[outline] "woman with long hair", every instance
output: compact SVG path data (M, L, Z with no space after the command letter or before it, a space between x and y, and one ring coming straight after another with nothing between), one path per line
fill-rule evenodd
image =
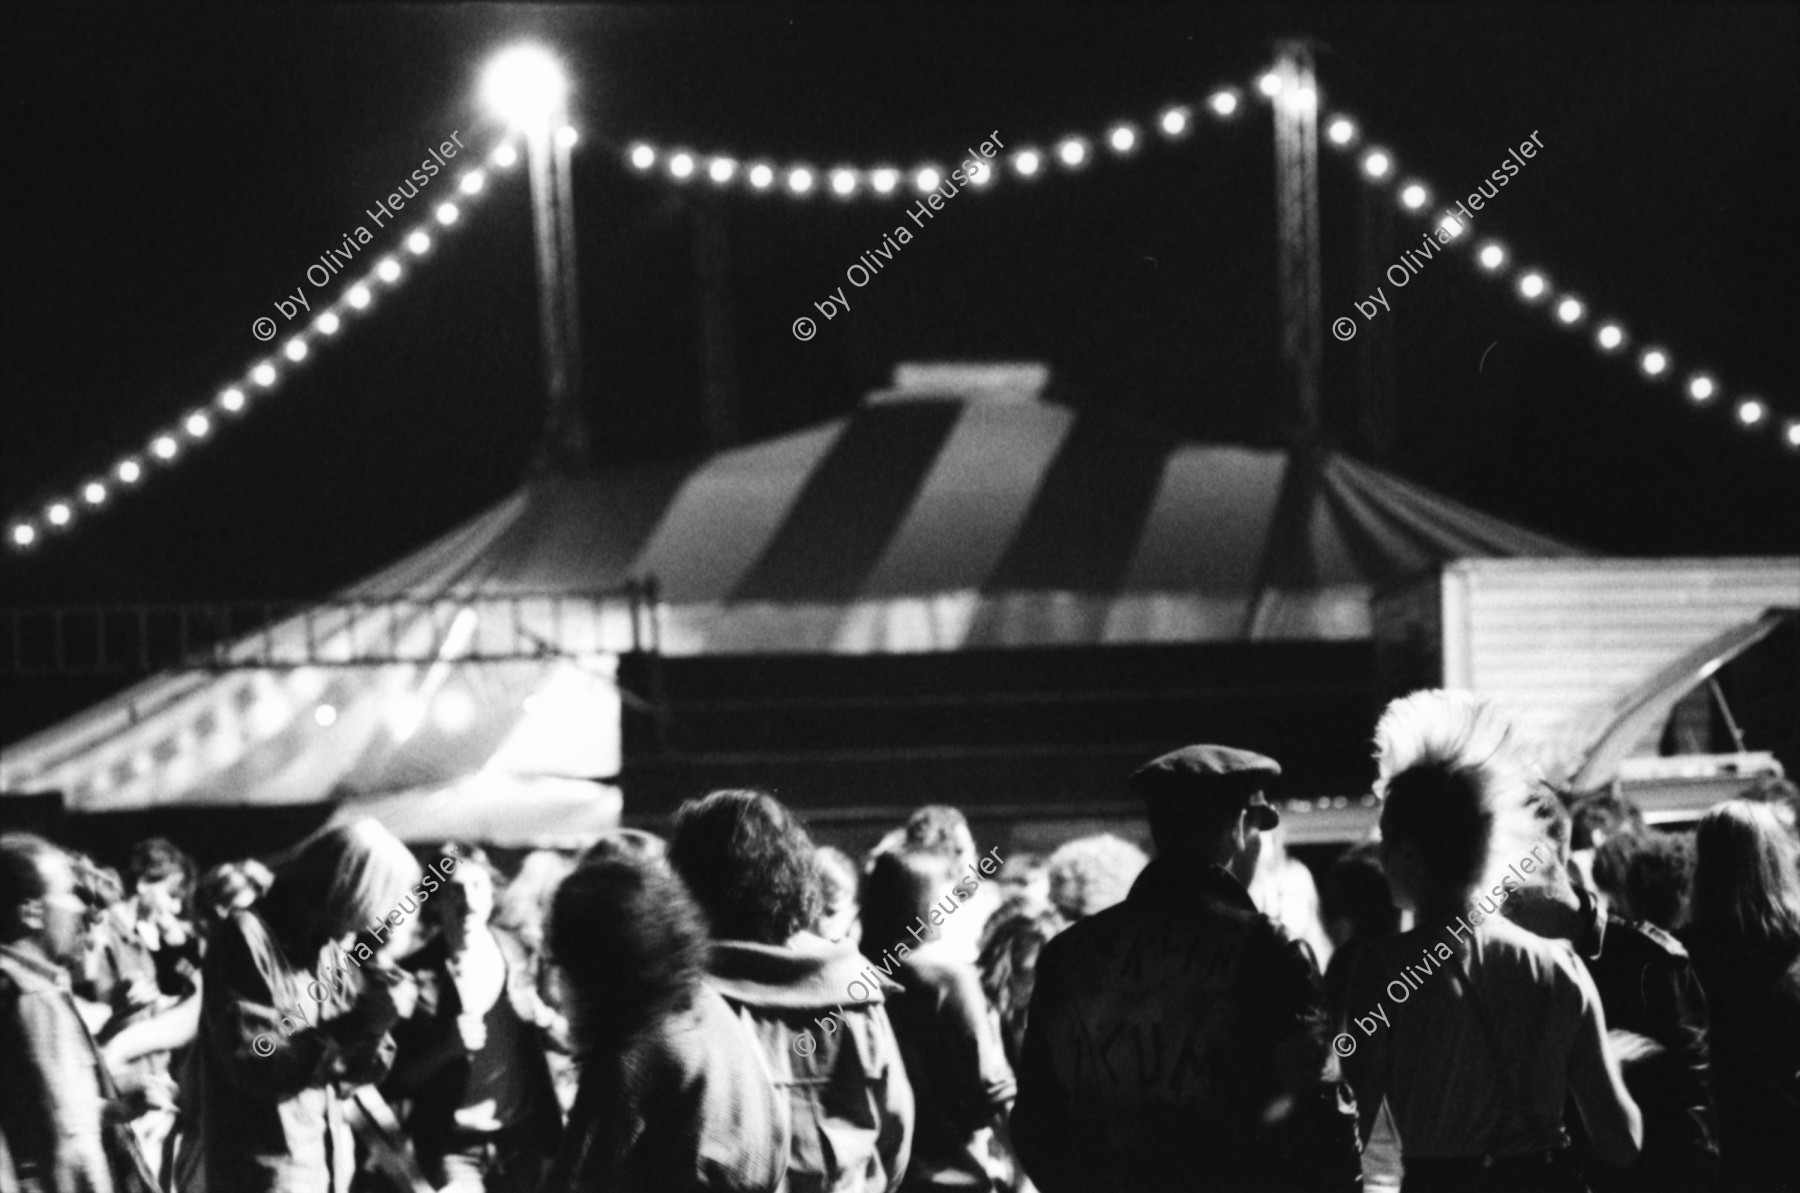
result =
M545 1193L743 1191L775 1189L785 1173L788 1147L781 1107L750 1032L704 980L708 949L706 923L682 884L659 855L642 849L607 847L591 852L561 884L553 900L547 942L563 988L581 1077L561 1152L544 1187Z
M393 1056L388 1030L397 1017L390 987L399 977L383 956L406 917L416 912L420 868L407 848L376 821L366 820L317 832L274 864L274 883L259 904L233 912L215 927L205 962L197 1061L182 1091L188 1121L200 1125L199 1152L209 1193L347 1193L355 1168L353 1144L343 1105L344 1091L381 1078Z
M1682 935L1707 996L1711 1017L1712 1078L1719 1119L1722 1187L1754 1191L1800 1189L1800 1027L1800 872L1796 868L1797 844L1771 805L1733 799L1710 810L1697 825L1690 925Z
M1593 982L1567 944L1540 938L1495 913L1519 882L1502 874L1515 861L1529 874L1539 863L1495 849L1496 843L1530 838L1528 792L1507 751L1506 734L1481 707L1455 693L1417 693L1391 705L1376 731L1381 769L1381 857L1398 905L1414 911L1413 929L1369 942L1356 961L1349 984L1343 1033L1335 1042L1355 1091L1366 1142L1385 1099L1402 1145L1406 1193L1562 1193L1586 1188L1572 1160L1562 1115L1572 1097L1596 1155L1621 1167L1635 1158L1642 1141L1642 1119L1608 1047L1603 1010Z

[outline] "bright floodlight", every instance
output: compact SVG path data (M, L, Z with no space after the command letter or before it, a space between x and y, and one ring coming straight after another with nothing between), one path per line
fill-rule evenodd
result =
M1614 324L1607 324L1599 330L1597 337L1598 342L1603 349L1610 351L1620 346L1624 338L1622 330Z
M72 514L70 507L66 503L58 502L51 505L47 511L48 520L54 525L59 526L65 525L71 520Z
M1482 267L1490 271L1497 270L1504 264L1506 255L1504 249L1496 243L1489 242L1480 251L1478 260Z
M401 275L400 265L393 258L387 258L380 263L377 269L377 274L381 280L390 284L398 281Z
M1375 151L1368 154L1363 160L1362 167L1365 173L1372 178L1380 178L1385 176L1391 168L1391 161L1387 154L1379 151Z
M560 65L547 51L537 46L523 45L506 50L494 59L487 69L483 82L483 96L486 103L512 125L536 127L548 119L562 104L566 94L566 83Z
M170 460L176 455L178 449L176 441L170 436L164 435L158 437L151 443L151 450L159 459Z
M1082 164L1086 157L1087 150L1085 144L1079 139L1072 138L1063 142L1058 149L1058 155L1065 165L1072 167L1076 167Z
M274 384L277 376L275 368L266 361L256 366L252 373L253 380L258 384L266 388Z
M1580 320L1583 314L1583 306L1580 301L1572 297L1565 297L1558 305L1556 313L1558 318L1566 324L1572 324Z
M772 168L766 164L759 163L751 168L749 172L749 178L752 186L757 189L766 189L772 184L774 176Z
M915 183L918 190L922 193L935 191L941 184L941 176L937 170L929 166L920 170L916 176Z
M1528 273L1519 281L1519 288L1521 295L1527 299L1536 299L1544 293L1547 287L1545 279L1537 273Z
M98 506L107 499L107 491L104 485L97 481L88 483L83 489L83 497L89 504Z
M1176 107L1168 110L1160 117L1160 127L1165 134L1171 136L1178 136L1184 133L1187 129L1190 117L1187 108Z
M314 324L320 333L328 336L333 335L339 330L341 323L339 316L333 312L325 311Z
M441 225L448 226L454 223L458 218L460 213L458 208L453 203L445 202L437 207L434 214L436 219Z
M416 255L421 255L428 251L431 245L430 237L423 230L415 230L407 236L406 247Z
M1452 215L1446 214L1440 218L1439 227L1452 241L1463 233L1464 225Z
M1230 91L1221 91L1210 97L1209 104L1215 113L1223 118L1232 115L1236 109L1238 102L1236 94Z
M1414 183L1406 186L1401 193L1401 201L1408 209L1416 210L1426 204L1428 197L1426 190L1422 185Z
M978 187L984 187L993 181L996 175L995 170L985 163L975 163L968 173L969 180L972 185Z
M1352 122L1344 118L1337 118L1332 121L1328 127L1327 132L1328 139L1335 144L1342 145L1348 144L1355 137L1355 127Z
M848 169L838 169L832 171L830 175L830 185L834 193L840 196L849 196L856 190L857 181L855 173Z
M787 181L789 189L796 195L806 194L811 190L814 180L812 172L801 166L790 171Z
M871 173L871 185L878 193L886 194L892 191L898 183L898 171L891 168L878 168Z
M367 286L359 283L349 291L347 297L350 304L357 309L362 309L368 306L371 299L371 293Z
M32 546L37 537L35 528L28 524L20 523L13 526L11 530L11 538L15 546L22 547Z
M1654 377L1659 375L1665 371L1668 365L1667 355L1659 350L1653 350L1645 352L1640 361L1640 365L1646 375Z
M649 145L639 144L633 147L630 154L630 161L633 166L641 170L650 168L655 163L656 153Z
M565 125L556 132L556 142L558 146L567 149L577 144L579 137L577 130L571 126Z
M1747 398L1738 405L1736 415L1740 423L1747 427L1754 426L1763 421L1767 414L1767 407L1763 402L1755 398Z
M472 195L478 193L482 188L485 182L485 175L479 170L473 170L464 175L459 182L459 189L465 194Z
M115 473L123 484L134 484L141 478L142 472L141 467L135 460L127 459L120 462L116 468Z
M239 411L245 406L245 397L241 390L235 387L231 387L219 394L218 403L222 409L234 413Z
M672 156L670 160L670 171L673 176L679 179L685 179L693 174L696 163L692 155L682 152Z
M1120 126L1110 131L1108 139L1110 146L1116 151L1121 153L1130 151L1136 143L1136 135L1133 129L1127 126Z
M501 169L508 169L515 165L518 159L517 150L510 144L502 144L493 151L490 159L494 166Z
M1800 420L1791 420L1785 424L1784 435L1787 445L1791 448L1800 449Z
M301 340L297 338L289 341L284 347L284 354L292 361L298 363L306 358L308 351L306 344Z
M187 417L184 426L188 434L196 439L203 438L210 432L211 426L210 421L204 413L194 412Z
M1040 155L1034 150L1025 150L1016 155L1014 162L1015 169L1022 175L1028 177L1034 175L1039 169L1041 162Z
M314 713L315 722L322 727L329 727L334 724L338 717L337 710L330 704L322 703L315 708Z
M1258 82L1259 89L1264 96L1273 97L1279 94L1282 89L1282 81L1280 76L1272 71L1263 75Z
M1689 396L1696 402L1704 402L1710 400L1717 390L1714 381L1704 374L1699 374L1692 377L1689 382L1688 389Z
M723 184L729 182L736 172L736 162L730 158L718 157L711 162L708 168L708 174L712 181L718 184Z

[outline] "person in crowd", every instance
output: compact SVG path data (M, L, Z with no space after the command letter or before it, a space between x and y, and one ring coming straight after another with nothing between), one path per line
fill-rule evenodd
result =
M1619 1056L1629 1092L1643 1113L1643 1147L1637 1161L1624 1170L1594 1161L1580 1133L1572 1129L1588 1183L1596 1192L1699 1193L1715 1188L1718 1174L1717 1123L1709 1075L1707 1002L1684 947L1662 928L1607 913L1593 894L1572 884L1570 861L1571 817L1555 794L1540 792L1529 802L1543 833L1539 867L1502 906L1506 918L1537 935L1570 943L1598 991L1614 1052ZM1596 853L1601 858L1617 843L1642 840L1642 834L1626 831L1609 836Z
M1592 869L1597 891L1605 898L1610 910L1626 921L1641 921L1668 933L1676 932L1685 922L1693 870L1692 842L1690 837L1648 828L1640 832L1615 833L1596 849Z
M1016 1070L1019 1064L1031 998L1035 984L1037 962L1043 946L1067 926L1068 920L1043 898L1017 894L1009 896L984 930L978 964L983 990L998 1019L1008 1064Z
M815 853L815 862L820 884L820 912L811 929L815 934L832 943L845 942L855 945L860 942L861 928L859 894L859 876L855 864L847 854L833 846L819 846Z
M542 1033L549 1046L546 1057L558 1101L565 1114L572 1104L579 1078L569 1051L571 1044L565 1013L556 992L554 967L548 961L545 941L550 908L557 887L575 867L575 859L560 851L540 848L523 857L517 875L501 889L496 902L494 925L513 934L526 949L541 1005Z
M418 906L413 894L422 872L407 848L376 821L364 820L319 831L293 848L273 866L274 882L257 906L235 912L215 927L206 957L196 1062L184 1070L181 1095L185 1121L198 1131L197 1149L210 1193L348 1193L356 1158L343 1100L350 1088L385 1076L394 1052L390 1035L404 978L387 958Z
M81 895L71 857L43 838L27 833L0 834L0 1057L5 1057L5 1076L0 1081L0 1184L29 1193L153 1193L156 1181L131 1135L108 1127L154 1103L167 1103L168 1088L145 1082L129 1095L120 1092L75 1006L69 970L83 961L94 898Z
M1336 944L1325 970L1324 979L1328 1011L1333 1023L1343 1021L1349 977L1356 959L1371 940L1399 932L1402 913L1394 903L1391 887L1380 863L1380 843L1368 841L1347 849L1334 863L1330 879L1337 913L1332 920Z
M590 851L555 892L548 932L549 953L563 976L581 1085L545 1193L609 1193L614 1190L662 1193L768 1193L781 1187L789 1155L787 1108L770 1082L754 1036L721 996L704 982L709 944L703 915L661 854L627 848Z
M1566 944L1541 938L1495 913L1517 880L1486 886L1495 836L1538 843L1525 817L1525 786L1507 749L1510 730L1494 721L1483 707L1452 694L1423 691L1390 704L1377 728L1382 862L1398 903L1414 912L1414 928L1365 946L1352 972L1347 1000L1349 1016L1337 1047L1351 1044L1346 1062L1366 1139L1385 1100L1403 1148L1406 1193L1578 1190L1584 1188L1562 1120L1571 1095L1597 1158L1623 1168L1637 1158L1643 1123L1607 1043L1605 1016L1593 981ZM1526 874L1538 865L1526 855Z
M1069 924L1123 902L1150 859L1135 845L1109 832L1070 840L1056 849L1049 859L1047 870L1048 900Z
M98 1035L110 1070L116 1077L131 1073L163 1083L170 1080L174 1050L190 1045L198 1030L200 1003L200 938L188 915L195 874L194 862L171 841L158 837L137 843L127 868L134 895L116 902L97 918L86 959L87 995L109 1007L111 1016ZM160 1164L164 1144L175 1122L172 1105L147 1112L132 1123L142 1151Z
M925 805L915 809L904 825L886 835L870 854L864 872L873 865L874 859L894 849L911 848L944 857L961 874L968 874L979 858L974 837L966 817L959 809L946 805ZM943 946L959 959L972 964L978 953L981 930L999 904L1001 894L993 884L984 882L976 886L970 900L958 908L965 913L944 926Z
M1593 861L1599 847L1615 835L1643 833L1647 828L1641 810L1615 786L1578 796L1568 792L1557 792L1571 814L1571 879L1578 885L1594 891L1596 885L1592 872Z
M883 1001L894 983L869 973L861 955L849 943L831 944L806 929L817 917L818 890L813 842L788 809L763 791L725 790L683 804L675 814L668 858L707 917L713 941L708 982L748 1021L790 1112L791 1127L787 1182L790 1193L899 1189L910 1156L914 1121L914 1097Z
M1315 963L1322 967L1328 964L1332 953L1332 945L1321 917L1319 893L1311 871L1304 862L1287 852L1285 826L1278 826L1265 836L1256 871L1248 885L1252 900L1261 912L1280 924L1290 937L1303 942L1313 951Z
M1156 858L1144 869L1124 902L1071 926L1042 948L1019 1072L1019 1094L1010 1126L1027 1173L1047 1193L1117 1188L1239 1190L1289 1189L1356 1190L1360 1181L1354 1110L1333 1065L1318 971L1306 950L1255 908L1246 890L1265 833L1280 821L1264 795L1281 768L1265 756L1223 746L1199 744L1159 757L1132 774L1131 787L1146 803Z
M1756 1192L1800 1189L1800 1035L1800 848L1771 805L1732 799L1713 808L1699 822L1695 837L1695 864L1691 922L1683 937L1710 1002L1713 1086L1719 1109L1722 1189Z
M434 1185L465 1193L535 1193L557 1150L562 1114L546 1059L547 1040L543 1030L556 1020L540 997L532 952L514 934L492 923L499 878L483 850L453 841L438 848L435 857L456 860L446 882L422 908L422 921L436 932L430 941L400 964L417 982L416 1005L395 1027L396 1056L383 1092L410 1102L404 1121L423 1173Z
M948 858L911 847L879 855L863 882L864 950L868 971L892 978L901 988L887 999L887 1012L902 1053L917 1107L911 1156L903 1190L963 1189L991 1193L994 1187L984 1162L990 1128L1003 1121L1015 1094L1014 1076L1005 1058L997 1024L983 996L977 969L948 952L943 945L944 905L967 900L971 892L957 883L966 875Z

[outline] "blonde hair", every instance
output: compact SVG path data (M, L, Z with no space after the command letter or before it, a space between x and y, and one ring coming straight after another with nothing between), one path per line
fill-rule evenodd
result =
M365 818L349 824L326 828L305 839L274 865L275 881L268 898L288 913L288 923L299 923L300 913L314 925L319 940L293 940L305 954L314 954L323 943L368 928L388 915L421 877L421 868L407 847L377 821Z
M1800 874L1795 870L1800 847L1770 806L1734 798L1713 808L1698 822L1695 838L1695 866L1692 894L1692 922L1699 931L1739 942L1800 941Z

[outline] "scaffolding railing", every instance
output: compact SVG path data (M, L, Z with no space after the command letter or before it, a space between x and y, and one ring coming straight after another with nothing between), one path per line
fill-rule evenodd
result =
M658 652L660 644L655 581L644 580L605 590L340 597L311 601L149 602L0 608L0 674L9 677L75 677L124 676L174 671L367 667L445 662L496 662L577 657L597 653Z

